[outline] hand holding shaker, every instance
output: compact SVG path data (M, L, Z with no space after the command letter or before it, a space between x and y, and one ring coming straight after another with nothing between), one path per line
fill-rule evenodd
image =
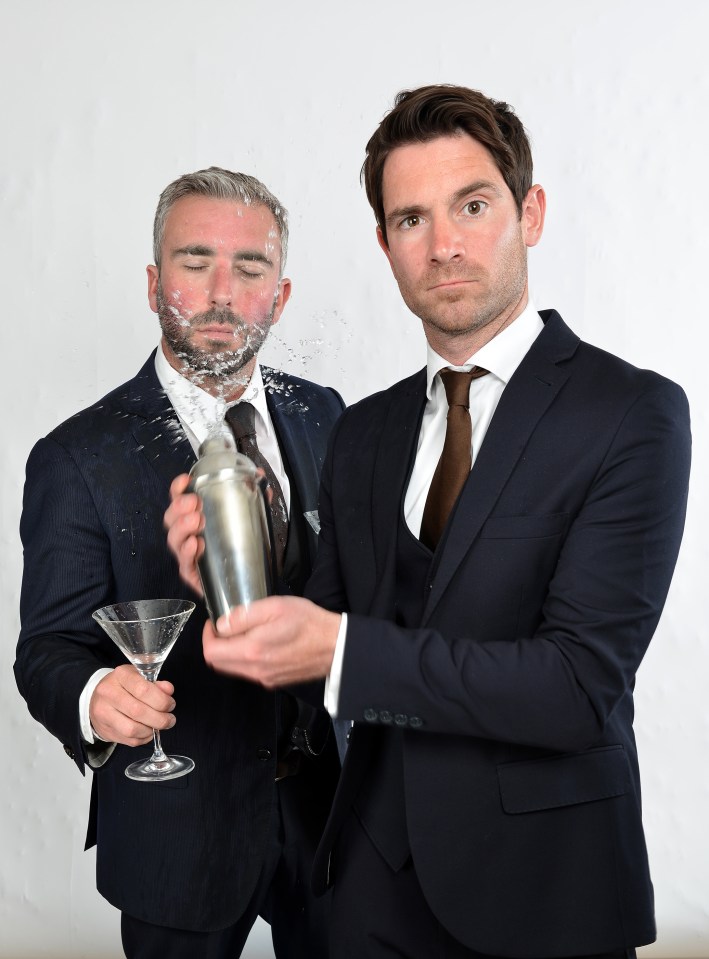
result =
M224 431L207 437L200 447L198 459L190 471L191 481L189 489L201 497L205 523L203 534L205 548L198 567L208 612L213 623L230 609L266 596L271 592L271 547L263 485L251 460L237 451L233 437Z

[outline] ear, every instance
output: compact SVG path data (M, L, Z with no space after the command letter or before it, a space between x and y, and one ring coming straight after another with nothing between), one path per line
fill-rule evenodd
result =
M284 277L280 280L272 320L272 325L275 325L279 320L283 310L290 297L292 285L289 278Z
M539 185L533 185L528 192L523 203L521 220L525 244L529 247L535 246L541 238L544 224L546 208L546 197L543 188Z
M157 294L159 283L159 273L158 268L154 265L148 265L146 269L148 280L148 299L150 307L153 312L158 313L157 298Z
M377 226L376 230L377 240L381 249L384 253L387 259L393 271L393 265L391 256L390 251L382 230L380 226Z

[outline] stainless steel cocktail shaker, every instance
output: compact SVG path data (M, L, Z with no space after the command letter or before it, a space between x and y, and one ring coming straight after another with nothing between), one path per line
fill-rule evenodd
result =
M203 534L205 548L198 566L208 612L213 623L231 608L267 596L271 591L271 548L263 486L250 459L237 451L233 437L224 432L208 436L199 448L199 457L190 472L191 480L190 489L201 497L205 524Z

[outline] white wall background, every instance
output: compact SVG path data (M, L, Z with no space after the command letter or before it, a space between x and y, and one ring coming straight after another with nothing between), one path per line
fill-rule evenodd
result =
M373 218L358 180L364 145L399 89L429 82L460 82L512 103L532 135L537 180L547 187L549 209L545 239L531 254L532 291L539 307L555 306L582 336L641 365L657 369L684 385L693 408L695 456L688 529L665 615L637 680L637 727L644 777L645 817L656 888L659 940L643 957L709 957L709 713L705 697L709 659L704 610L707 562L707 442L706 307L709 84L706 63L709 5L702 0L494 0L310 2L131 0L110 4L92 0L0 0L0 271L2 279L2 429L0 599L4 652L0 681L0 959L120 957L118 916L93 889L94 856L82 852L89 788L56 742L29 717L12 678L22 558L17 530L25 459L36 438L134 373L157 340L157 320L147 307L144 265L151 261L150 232L157 195L175 176L213 163L257 174L291 210L292 237L289 269L295 292L268 350L270 361L337 387L350 402L422 366L425 346L418 322L406 311L375 241ZM246 954L253 959L272 955L263 925L251 937Z

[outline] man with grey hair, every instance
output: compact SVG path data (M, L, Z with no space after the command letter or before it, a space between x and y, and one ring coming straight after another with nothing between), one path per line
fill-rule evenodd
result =
M328 716L289 694L222 676L205 666L200 639L206 615L201 602L172 650L159 681L149 685L94 623L91 612L113 602L158 598L191 598L168 551L162 524L172 479L192 465L201 441L225 417L241 445L246 436L271 483L278 593L301 593L315 554L318 485L328 434L344 405L335 391L259 366L256 359L272 325L279 320L292 286L284 274L288 216L279 201L256 178L214 167L178 178L161 194L154 225L154 264L148 266L148 299L162 329L161 343L135 377L37 442L29 458L21 530L25 556L16 678L32 714L57 737L83 774L86 764L94 771L87 847L97 843L97 888L122 913L123 946L129 958L238 957L258 914L270 922L277 957L326 957L327 903L312 898L308 887L313 851L330 804L339 767ZM191 756L197 767L191 775L156 784L136 783L123 775L128 760L147 753L153 728L163 731L166 751Z

